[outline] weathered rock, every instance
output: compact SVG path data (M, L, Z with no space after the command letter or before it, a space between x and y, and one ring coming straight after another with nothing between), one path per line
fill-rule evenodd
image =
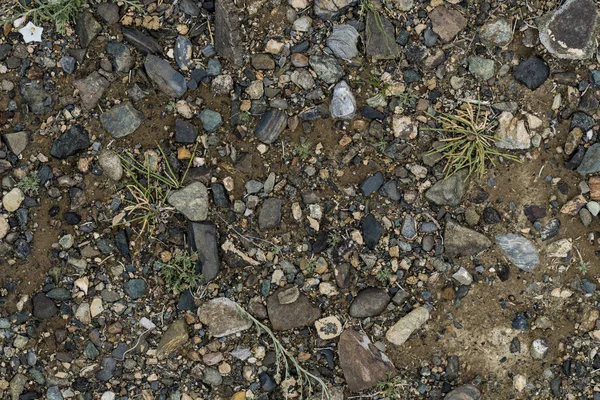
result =
M109 178L113 180L118 181L122 178L123 173L123 169L121 160L117 154L112 151L108 150L103 150L100 154L98 158L98 162L104 173Z
M29 142L29 132L25 131L18 131L20 132L9 133L5 133L2 137L4 141L8 146L11 151L16 155L20 155L24 151L27 146Z
M314 0L314 11L317 16L322 19L327 20L336 18L342 14L347 8L356 3L356 0Z
M147 283L142 279L129 279L123 286L124 290L126 294L134 300L141 298L145 293L147 289Z
M476 77L482 80L486 81L494 76L494 60L486 59L476 55L471 55L467 60L470 72Z
M424 307L417 307L408 314L396 322L386 333L386 339L390 342L396 345L401 345L408 340L410 336L424 324L428 321L430 314L428 309Z
M110 85L109 81L96 71L94 71L85 78L78 80L73 83L75 87L79 90L83 107L88 110L93 109L103 97L105 91Z
M220 263L218 251L217 228L213 223L208 223L190 222L188 225L188 239L191 250L198 253L198 268L201 272L206 283L217 276L220 269Z
M102 31L102 27L100 23L96 20L90 12L85 11L79 14L76 18L76 23L75 30L79 38L80 44L82 48L87 48L94 38Z
M199 307L197 312L200 322L208 326L208 331L211 336L218 338L227 336L247 330L252 326L252 322L240 313L237 304L228 298L221 297L210 300Z
M518 65L514 71L514 77L516 80L532 90L539 88L548 78L550 70L547 64L538 56L532 56Z
M121 27L124 39L135 47L144 54L162 54L162 48L155 40L139 31L135 29L127 27Z
M177 38L175 43L174 52L176 62L180 69L186 71L188 70L191 64L192 54L192 44L190 40L185 37L180 35Z
M21 81L19 88L20 88L20 92L28 106L30 111L35 114L43 114L52 111L54 102L51 95L44 87L41 83L35 82L29 82Z
M480 391L473 385L463 385L453 390L447 394L444 398L444 400L478 400L481 395Z
M327 45L332 50L336 57L347 60L350 60L358 55L357 42L359 35L356 29L352 25L346 24L341 25L334 25L331 34L327 39Z
M531 141L530 136L525 126L524 121L514 117L512 113L505 111L498 117L498 127L495 135L498 139L495 143L497 147L508 149L529 149L531 146Z
M358 332L350 328L344 330L340 337L338 344L338 354L340 361L340 365L344 374L348 389L353 392L360 392L374 387L378 382L390 379L390 376L396 375L396 370L391 360L375 346L371 342L367 335L361 332Z
M314 70L318 77L326 83L333 84L339 81L343 75L343 70L339 64L335 57L327 55L314 55L309 58L309 63L310 67Z
M106 46L106 50L110 58L115 72L123 72L127 73L134 67L135 59L130 50L128 46L122 43L115 41L109 41Z
M596 173L600 171L600 143L595 143L589 147L586 151L582 161L577 170L581 175L591 174Z
M559 58L580 60L590 58L595 50L595 39L597 36L599 25L598 20L598 7L597 2L590 0L567 0L557 9L549 15L545 17L539 30L539 35L540 41L550 53Z
M315 321L315 328L319 337L323 340L331 340L337 337L342 333L343 329L342 325L340 321L337 317L333 316L328 316Z
M221 115L217 112L213 110L207 108L201 111L198 117L199 117L202 122L203 128L208 132L213 132L221 126L223 122Z
M110 25L113 25L119 22L119 8L117 4L113 3L101 3L95 8L98 14L104 21Z
M218 54L228 60L236 68L242 66L245 53L240 31L240 18L238 9L232 0L221 0L216 2L215 7L215 48Z
M174 69L171 66L167 61L153 55L147 55L144 63L144 67L149 77L156 85L160 90L169 96L174 97L181 97L187 90L187 86L184 77Z
M339 119L351 119L354 117L356 110L356 101L349 85L345 81L341 81L335 85L333 92L333 96L331 101L330 108L331 117Z
M177 143L181 143L188 144L195 143L198 135L198 132L195 126L189 122L182 120L176 120L175 140Z
M473 256L489 248L492 244L490 240L485 236L475 231L457 224L453 221L449 220L446 225L444 236L444 241L445 253L449 256Z
M313 325L315 321L321 317L321 312L319 308L312 305L308 297L301 293L294 302L286 304L282 304L278 295L288 288L281 288L267 298L267 308L269 320L274 330L280 331L300 328Z
M432 23L433 31L438 35L443 42L447 43L453 40L456 35L467 26L467 20L461 12L444 6L439 6L429 13L429 17Z
M366 54L376 60L394 59L399 58L401 54L399 45L395 42L395 29L392 23L380 13L369 12L366 19L365 34L366 43L365 44L365 50Z
M495 239L497 244L507 258L520 269L527 272L533 270L535 266L539 263L539 258L537 250L533 244L526 238L518 234L508 233L510 234L496 235Z
M384 181L383 173L379 170L378 172L368 177L364 180L360 186L361 191L365 197L377 191L382 185Z
M454 207L460 204L465 188L465 181L467 174L467 170L461 170L446 179L441 180L435 183L425 194L426 199L440 206L445 205L449 205Z
M100 121L103 127L115 138L122 138L134 132L141 124L144 118L143 112L136 110L130 102L125 102L117 105L108 111L100 115Z
M354 299L351 304L349 310L350 316L356 318L365 318L379 315L384 311L390 301L390 297L385 290L372 287L361 290Z
M168 202L191 221L203 221L207 218L209 203L208 196L208 192L205 186L199 182L192 182L191 184L181 189L171 192L168 198Z
M255 129L254 134L260 141L266 144L272 144L279 136L283 131L287 125L287 115L283 111L276 109L271 109L264 114Z
M86 150L90 145L89 133L80 125L74 125L74 126L65 131L59 138L55 140L49 153L54 157L59 159L63 159L73 155L83 150Z
M383 232L383 227L375 218L372 214L368 214L362 221L362 232L365 243L370 249L374 249L378 243L380 239Z
M171 353L177 350L187 342L189 338L188 327L184 319L178 320L172 323L161 338L156 350L156 354L159 359L167 357Z
M501 47L507 45L512 39L512 28L505 18L500 18L498 19L487 23L482 26L480 32L480 38L484 44L491 47L495 45Z
M272 198L267 198L264 202L261 208L258 219L259 225L260 230L264 230L274 228L278 226L281 220L281 212L282 202L280 199Z
M33 317L40 319L47 319L52 317L58 313L58 309L52 300L42 293L38 293L38 294L34 296L32 300L33 306Z

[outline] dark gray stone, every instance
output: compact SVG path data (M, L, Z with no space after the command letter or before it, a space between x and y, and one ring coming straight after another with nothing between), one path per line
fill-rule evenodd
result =
M103 97L105 91L110 85L109 81L96 71L94 71L85 78L78 80L74 82L75 87L79 90L79 92L83 107L88 110L93 109Z
M96 10L99 16L110 25L113 25L119 22L119 8L117 4L113 3L102 3L97 6Z
M53 144L50 153L54 157L60 159L66 158L88 148L90 145L89 133L80 125L75 125L63 133Z
M134 132L140 125L144 118L144 114L140 111L136 110L130 102L125 102L117 105L108 111L100 115L100 121L103 127L115 138L122 138Z
M58 309L55 304L54 301L49 298L43 293L39 293L33 297L32 301L33 305L33 309L32 313L35 318L42 319L48 319L54 316L58 313Z
M375 218L372 214L368 214L362 221L362 233L364 241L368 248L374 249L378 243L382 235L383 231L383 227Z
M401 199L401 195L398 189L398 186L396 181L387 181L380 189L380 194L394 201L398 201Z
M190 222L188 225L188 239L190 247L193 251L198 253L198 267L201 271L205 282L212 280L217 276L220 269L220 263L218 251L218 242L216 226L212 223L206 222Z
M450 219L446 224L444 235L444 240L445 254L449 256L473 256L485 250L491 246L491 241L485 236L475 231L457 224Z
M373 193L380 189L383 183L384 179L382 172L378 171L377 173L366 178L360 186L360 188L364 196L368 196Z
M181 35L177 37L174 48L174 54L176 62L180 69L186 71L188 70L191 64L192 54L192 44L190 40L185 37Z
M21 80L20 88L20 92L28 106L30 111L35 114L43 114L52 111L53 105L53 100L51 94L45 89L41 83L35 82L31 82L27 83Z
M547 64L538 56L532 56L518 65L514 71L514 77L516 80L532 90L539 88L548 78L550 70Z
M127 295L131 297L131 299L136 300L140 298L146 293L147 286L146 282L142 279L129 279L123 286L124 290Z
M577 168L577 170L581 175L592 174L600 171L600 143L595 143L587 149L581 163Z
M178 72L166 61L153 55L150 54L146 56L144 64L145 70L149 77L156 85L160 90L169 96L174 97L181 97L187 90L187 85L183 76Z
M139 31L135 29L126 27L121 28L123 35L124 39L135 47L144 54L162 54L162 48L155 40Z
M115 41L108 41L106 49L108 54L112 62L113 68L115 72L121 72L128 73L134 65L135 59L132 55L130 50L128 46L122 43Z
M87 48L94 38L102 31L102 27L100 23L96 20L90 12L85 11L85 12L79 14L76 18L76 23L75 30L79 38L80 44L82 48Z
M240 18L238 9L232 0L218 0L215 5L215 22L214 45L218 55L225 58L236 68L243 65L245 52L243 43L241 37Z
M197 17L200 13L199 1L195 0L182 0L179 4L179 6L182 12L188 15L193 17Z
M199 117L202 123L204 129L208 132L213 132L222 125L223 121L221 116L218 112L209 109L205 109L200 112Z
M372 288L367 288L359 292L352 302L349 309L349 316L356 318L363 318L376 316L381 314L386 308L390 301L390 298L387 292L383 289L371 287Z
M310 66L321 80L322 80L326 83L331 84L337 83L343 76L343 69L339 64L335 57L327 55L314 55L309 58L309 64Z
M198 135L198 131L194 125L184 120L177 120L176 123L175 140L177 143L190 144L195 143Z
M399 46L395 40L395 29L392 23L380 13L369 12L366 19L365 36L366 40L365 47L366 54L376 60L395 59L400 57L402 53Z
M452 207L459 205L463 195L465 187L467 172L466 170L462 170L449 177L435 183L425 194L426 199L434 203L439 206L445 205L454 206Z
M231 205L228 194L225 188L221 183L216 182L211 185L211 189L213 201L217 207L228 209L232 206Z
M276 109L271 109L264 114L255 129L254 134L260 141L266 144L272 144L279 136L283 131L287 125L287 115L283 111Z
M102 368L97 372L95 376L99 381L106 382L110 380L113 376L116 370L117 360L111 357L107 357L103 359Z
M281 213L282 201L279 199L273 198L269 198L264 201L260 211L258 220L260 229L263 230L267 229L276 228L279 224L281 220Z

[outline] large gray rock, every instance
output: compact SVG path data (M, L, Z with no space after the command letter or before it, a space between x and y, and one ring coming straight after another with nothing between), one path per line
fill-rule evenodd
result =
M269 198L264 201L259 214L258 220L259 224L259 228L262 230L274 228L278 226L281 220L281 214L282 200L274 198Z
M473 256L485 250L493 244L486 236L475 231L460 225L451 220L449 220L446 224L444 235L444 240L445 254L452 257L455 256L459 257L464 256Z
M385 290L378 288L370 287L372 288L367 288L359 292L352 302L349 309L349 316L356 318L365 318L380 315L385 309L390 301L390 297Z
M356 110L356 101L349 85L344 81L340 81L334 88L330 108L331 117L339 119L351 119L354 117Z
M531 142L530 135L525 126L525 122L518 118L508 111L504 111L498 118L498 127L495 134L496 140L495 145L500 148L515 150L522 149L529 149L531 146Z
M197 312L200 322L208 327L208 331L211 336L218 338L227 336L247 330L252 326L252 322L239 312L238 305L230 299L224 297L220 297L209 301L199 307Z
M423 307L416 308L396 322L386 333L386 339L390 342L396 345L401 345L407 341L412 334L428 321L430 314L428 308Z
M178 72L166 61L156 56L150 54L146 56L144 64L145 70L149 77L156 85L160 90L169 96L174 97L181 97L187 90L187 86L184 77Z
M585 154L581 163L576 170L583 175L596 173L600 171L600 143L595 143L588 148Z
M540 41L550 53L559 58L568 59L577 59L577 60L589 58L594 54L599 25L597 1L591 0L567 0L555 11L544 17L539 30Z
M478 400L481 395L480 391L475 386L468 384L470 385L466 385L460 386L448 393L444 398L444 400Z
M491 47L495 45L498 46L504 46L508 44L512 39L512 28L505 18L501 18L496 20L488 22L481 27L480 34L481 39L484 44Z
M218 0L215 5L215 48L218 54L226 59L235 67L239 67L243 64L245 52L241 36L239 11L232 0Z
M75 154L86 149L90 146L90 141L88 132L80 125L74 125L74 126L65 131L59 138L55 140L49 153L54 157L59 159L63 159Z
M341 366L348 389L353 392L360 392L374 387L378 382L387 380L396 375L396 370L390 359L376 347L372 343L367 335L350 328L344 330L340 337L338 344L338 354Z
M453 206L457 206L460 202L462 198L466 184L467 170L463 169L449 177L435 183L425 194L426 199L440 206L446 205Z
M357 56L358 55L357 42L359 35L356 29L352 26L348 24L341 25L334 25L331 34L327 39L327 45L338 58L349 60Z
M538 252L534 244L524 237L518 234L509 233L509 234L496 235L495 239L496 243L508 259L516 266L520 269L527 272L533 270L539 262Z
M207 218L209 202L207 189L201 182L194 182L183 188L172 192L171 193L168 198L168 202L191 221L203 221Z
M100 115L100 121L105 130L109 132L113 137L118 138L124 137L134 132L140 125L144 118L144 113L134 108L134 106L129 102L124 102L114 107L108 111Z
M281 288L267 298L267 309L269 320L274 330L281 331L295 329L313 325L316 320L320 318L321 312L319 308L311 304L309 298L303 294L294 295L290 300L285 294L290 288Z
M217 232L216 227L213 223L208 223L190 222L188 226L188 239L191 249L198 254L198 266L200 267L205 283L216 277L220 269L220 264L218 250Z
M27 146L29 142L29 132L25 131L18 131L20 132L8 133L2 135L4 141L8 146L11 151L16 155L20 155L24 151Z

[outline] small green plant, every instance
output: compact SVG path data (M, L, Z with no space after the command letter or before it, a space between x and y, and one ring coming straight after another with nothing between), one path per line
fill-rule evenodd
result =
M586 275L588 272L590 267L589 262L585 262L582 260L580 260L577 266L577 270L582 274L580 275Z
M377 151L382 153L383 152L385 151L389 144L387 140L384 138L382 138L373 144L374 147Z
M338 245L341 242L342 238L340 234L333 232L331 233L330 233L327 240L327 244L332 247L334 247Z
M176 109L176 103L173 101L169 101L166 106L167 110L170 112L174 112Z
M400 395L401 391L400 390L402 385L399 383L397 378L390 374L388 374L388 378L385 380L377 382L375 389L377 393L381 398L386 399L400 399Z
M198 258L197 252L191 254L183 250L178 249L174 253L171 259L167 262L157 262L157 266L160 268L159 272L164 279L167 285L171 288L174 293L180 293L187 289L196 289L202 284L203 278L202 274L196 273L196 266Z
M308 273L310 274L314 273L314 272L316 268L316 260L312 255L310 258L306 258L305 264L303 269Z
M11 17L2 20L2 24L10 23L17 19L22 18L32 20L36 25L40 22L53 22L58 33L65 34L67 25L74 23L76 17L83 9L88 4L88 0L32 0L28 1L14 0L10 0L13 4L7 8Z
M40 179L34 171L28 175L26 175L15 185L25 193L31 196L34 196L38 194L40 183Z
M390 278L391 277L391 273L389 269L387 268L381 268L377 273L376 275L376 279L383 283L387 282Z
M427 114L440 124L441 128L429 128L428 130L442 133L448 136L439 139L443 144L431 150L429 154L439 153L446 162L444 169L447 178L464 169L468 170L467 178L472 175L476 175L480 178L485 174L488 163L495 166L495 157L503 157L510 160L519 161L518 157L495 149L495 144L498 140L491 131L497 123L490 117L490 111L482 111L480 102L475 109L471 103L467 102L453 114L445 113L438 115Z
M417 97L413 92L409 91L404 91L406 92L399 93L395 95L394 96L399 99L399 104L400 102L401 107L405 108L405 107L414 105L415 101L416 101Z
M312 144L310 141L305 140L295 147L293 151L294 155L298 156L302 161L306 161L307 160L313 155Z
M321 390L321 400L327 400L331 399L331 394L325 381L319 377L313 374L301 366L298 361L283 345L270 328L259 321L255 318L242 307L236 303L236 305L239 315L251 321L257 329L257 335L260 336L261 331L266 333L269 337L272 343L275 352L276 362L276 369L275 380L278 382L285 382L292 377L292 367L296 373L296 383L301 388L300 397L301 399L305 390L309 396L314 393L314 389L313 384L316 384ZM288 398L289 390L289 386L285 385L280 385L286 388L285 398ZM282 378L282 368L284 373Z
M167 199L172 190L181 188L193 160L197 145L193 148L192 155L182 175L179 179L160 145L158 148L163 161L163 168L155 172L151 166L151 162L148 158L143 162L138 161L131 153L126 153L126 157L121 157L125 173L129 180L125 187L130 196L125 196L124 200L127 204L123 211L122 217L128 216L132 217L124 223L128 224L137 223L141 224L139 235L158 224L167 220L174 208L167 206ZM118 221L115 225L122 223Z

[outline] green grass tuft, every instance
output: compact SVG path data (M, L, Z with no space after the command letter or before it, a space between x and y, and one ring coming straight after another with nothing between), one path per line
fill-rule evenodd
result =
M165 263L160 261L155 264L160 268L159 272L164 279L167 285L176 294L188 289L194 290L202 284L203 280L203 275L196 272L196 265L198 258L197 253L189 253L179 249L174 252L172 259Z
M35 171L30 173L30 174L25 176L18 182L16 186L24 192L30 196L34 196L38 194L40 183L40 179Z

